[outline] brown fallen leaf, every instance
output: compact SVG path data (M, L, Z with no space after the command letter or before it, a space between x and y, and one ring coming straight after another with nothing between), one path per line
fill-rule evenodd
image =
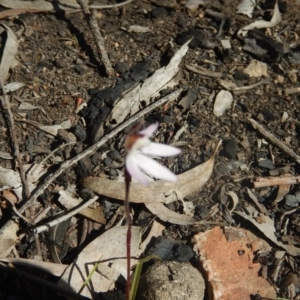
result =
M270 240L278 246L284 249L291 255L295 256L299 256L300 254L300 248L298 248L292 245L283 244L282 242L278 240L275 234L276 230L275 228L274 221L269 217L267 215L263 216L263 222L259 223L254 217L250 215L246 215L245 213L236 211L234 213L245 219L249 221ZM258 212L255 213L258 214Z
M32 269L40 270L49 274L56 276L61 276L67 267L67 265L47 262L42 261L34 259L14 258L0 258L0 261L3 262L10 263L19 266L26 267Z
M212 174L216 152L221 144L221 140L217 146L213 156L206 162L188 171L178 175L178 183L167 182L160 180L151 182L147 188L137 183L132 183L130 189L130 202L139 203L145 203L150 211L151 211L163 220L177 224L191 224L197 222L195 219L178 214L168 209L161 204L164 203L170 203L179 199L182 199L200 190L209 179ZM125 195L125 183L98 177L89 177L82 179L81 184L99 194L112 198L124 201Z

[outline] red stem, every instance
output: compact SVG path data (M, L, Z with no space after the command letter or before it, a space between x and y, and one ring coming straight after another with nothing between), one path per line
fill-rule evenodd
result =
M129 300L130 295L131 279L130 275L131 267L131 239L132 233L131 229L132 225L132 221L130 213L129 192L131 177L128 173L126 169L125 170L125 186L126 184L125 193L125 200L124 204L126 217L128 225L127 231L126 244L126 248L127 254L126 252L127 262L127 272L126 293L126 299Z

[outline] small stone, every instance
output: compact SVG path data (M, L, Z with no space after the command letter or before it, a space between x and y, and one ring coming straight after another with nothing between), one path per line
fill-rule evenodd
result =
M80 75L84 75L86 73L86 69L81 65L75 65L75 69L76 73L78 73Z
M163 17L167 15L168 13L167 9L163 7L159 7L154 9L150 12L151 17L154 18L154 19Z
M86 132L82 126L78 125L76 125L74 129L74 132L73 132L77 139L77 140L82 142L86 139L87 135Z
M189 263L182 263L171 261L159 261L150 267L140 279L139 286L136 299L143 300L164 300L168 299L177 300L187 299L192 300L200 300L204 298L205 286L205 282L200 272Z
M240 70L239 70L235 72L233 76L235 80L247 80L249 79L249 75Z
M258 166L262 168L264 168L270 170L271 170L275 168L273 162L271 160L267 159L263 160L261 160L258 162Z
M236 142L232 139L225 141L224 146L224 153L228 158L233 159L236 157L238 149L238 146Z

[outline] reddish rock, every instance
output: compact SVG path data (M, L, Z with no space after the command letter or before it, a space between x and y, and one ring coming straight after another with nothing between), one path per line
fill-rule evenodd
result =
M200 260L203 270L205 271L208 283L209 297L210 300L242 300L250 299L250 295L259 294L264 297L273 299L277 297L274 289L264 278L260 277L258 273L261 266L259 263L253 263L254 256L254 252L258 250L269 250L270 246L265 241L258 238L249 231L238 228L228 227L224 229L215 226L214 228L203 233L200 233L194 236L193 241L195 244L195 250L200 256Z

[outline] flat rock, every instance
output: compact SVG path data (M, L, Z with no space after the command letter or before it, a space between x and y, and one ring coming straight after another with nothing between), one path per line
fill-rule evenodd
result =
M216 227L203 233L200 233L194 236L193 241L195 244L194 250L199 253L201 266L206 273L208 283L209 299L219 300L250 299L250 295L258 294L263 297L274 299L276 298L276 293L273 287L263 278L259 276L259 271L262 266L258 263L254 263L254 253L259 250L270 250L270 246L264 241L253 234L249 231L240 228L226 227L223 229L219 227Z

